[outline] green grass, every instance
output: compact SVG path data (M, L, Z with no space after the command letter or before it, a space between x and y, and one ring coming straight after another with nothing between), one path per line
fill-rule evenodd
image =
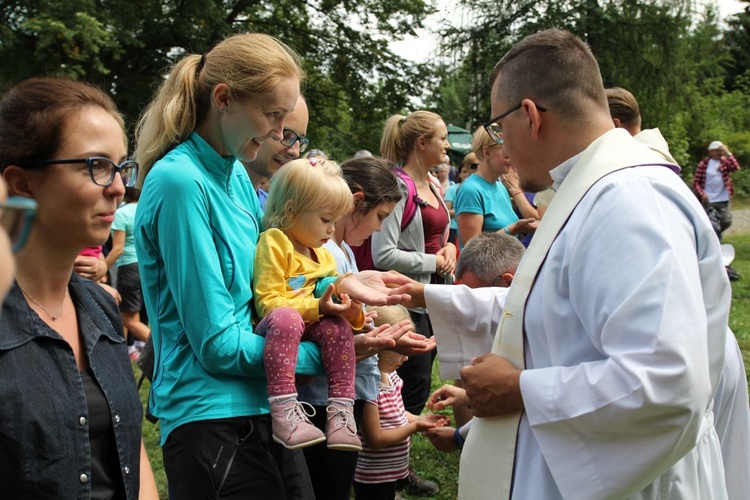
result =
M737 256L731 266L740 273L742 279L732 283L733 292L732 307L730 317L730 326L736 336L744 357L746 369L750 373L750 235L737 235L725 238L725 242L734 244ZM455 499L457 495L457 486L459 457L459 453L445 453L435 450L426 438L416 434L412 440L412 465L421 476L439 483L441 490L434 498L441 500ZM159 438L158 426L144 420L143 429L143 437L156 477L161 498L166 499L166 477L164 473ZM444 383L439 378L437 361L433 371L433 389L440 387ZM144 404L149 384L145 381L140 391ZM134 366L136 377L141 376L138 368ZM418 498L409 496L402 494L402 498Z
M411 465L421 477L435 481L440 485L440 490L437 495L430 498L445 500L457 498L458 486L458 472L460 456L458 452L448 453L437 451L428 440L419 434L412 436L411 445ZM441 380L439 374L439 360L436 360L433 366L432 379L432 391L449 382ZM413 499L425 497L414 497L401 493L402 498ZM440 413L452 414L450 408L445 412Z
M732 197L731 206L733 210L750 209L750 198L740 198L736 196Z
M159 425L146 420L144 415L142 430L142 437L155 477L160 497L160 499L168 499L167 484L166 474L164 470L160 440ZM146 408L148 393L150 386L149 381L144 379L143 383L139 391L142 402ZM136 381L140 378L141 372L135 363L132 364L136 377Z
M732 300L732 307L730 317L730 326L737 339L743 354L746 370L750 373L750 235L733 235L725 238L725 242L733 244L736 252L735 261L730 265L742 276L739 281L732 282L733 295Z

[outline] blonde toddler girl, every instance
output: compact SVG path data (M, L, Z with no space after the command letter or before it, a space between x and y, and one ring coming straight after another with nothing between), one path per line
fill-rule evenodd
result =
M254 281L256 311L262 319L255 332L267 338L264 354L269 402L271 407L273 439L291 450L313 445L327 439L328 448L349 451L361 451L361 443L356 434L353 412L355 369L356 360L352 331L364 327L364 315L361 302L351 301L347 295L338 293L337 286L341 278L337 276L335 258L322 246L333 236L336 221L349 212L353 205L352 195L338 165L330 160L312 158L290 161L274 176L265 208L264 222L268 230L261 234L256 255ZM329 392L325 435L310 422L309 417L315 415L312 406L297 400L294 374L300 340L310 340L320 346L322 361L328 378Z

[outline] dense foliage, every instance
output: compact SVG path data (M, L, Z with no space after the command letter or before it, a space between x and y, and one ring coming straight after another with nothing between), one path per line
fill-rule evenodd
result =
M629 89L640 102L644 128L659 127L668 141L674 157L684 166L683 174L689 182L698 161L705 156L708 143L718 139L728 144L742 165L750 166L750 54L750 1L743 12L724 20L718 18L715 6L710 5L696 12L696 3L686 0L589 0L579 1L539 0L461 0L460 4L473 14L470 22L465 27L448 27L443 33L442 57L446 62L439 69L440 79L428 101L451 122L471 128L489 118L489 94L486 76L509 47L526 35L550 27L565 28L581 36L591 47L599 62L605 86L619 86ZM750 196L750 175L746 169L734 176L739 196Z
M744 11L727 19L718 19L716 8L687 0L459 0L457 4L467 12L468 21L461 26L442 25L440 49L429 65L409 63L389 50L389 42L414 33L434 9L430 0L100 0L6 0L0 4L0 59L0 91L30 75L63 74L91 81L111 90L131 127L171 63L186 53L203 53L228 34L245 31L262 31L279 37L301 53L309 77L304 90L311 108L310 134L314 146L329 151L341 159L364 147L377 152L383 121L392 113L414 109L416 102L443 115L445 121L471 129L489 117L488 73L508 48L525 35L553 25L571 30L588 42L599 60L605 85L629 88L640 101L645 128L659 127L669 142L674 156L683 165L687 180L711 140L719 139L727 143L743 165L750 165L750 0ZM735 176L739 194L750 197L750 175L747 169Z
M62 74L91 81L111 90L129 125L133 125L168 67L186 53L204 53L228 34L247 31L263 32L276 36L294 48L302 57L309 78L304 89L311 109L311 124L308 133L316 146L344 156L364 147L377 148L383 121L391 114L406 107L410 96L419 94L425 70L423 66L408 63L388 49L388 41L414 33L433 8L423 0L141 0L4 0L0 5L0 60L0 90L29 76Z

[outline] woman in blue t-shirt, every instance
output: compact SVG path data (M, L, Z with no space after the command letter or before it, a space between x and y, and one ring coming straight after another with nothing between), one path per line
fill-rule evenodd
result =
M137 340L145 342L150 334L150 328L142 321L140 313L143 303L140 275L134 240L134 231L135 215L141 190L134 187L128 187L125 191L123 204L117 209L111 231L112 237L112 248L106 258L108 269L115 265L117 269L116 287L122 299L119 305L123 326L127 336L131 335Z
M460 242L463 246L472 238L482 232L494 232L501 231L513 235L532 231L536 226L536 221L532 218L520 220L514 211L511 199L523 198L523 192L519 189L511 194L499 180L500 176L509 172L511 168L510 161L503 153L503 148L490 137L481 125L475 132L472 139L472 146L479 163L476 172L464 181L458 193L454 204Z

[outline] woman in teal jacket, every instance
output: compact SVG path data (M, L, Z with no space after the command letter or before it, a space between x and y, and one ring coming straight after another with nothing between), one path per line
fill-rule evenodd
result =
M232 35L203 56L190 55L177 62L138 124L136 155L143 168L143 189L136 217L136 244L145 300L152 329L156 360L149 402L151 413L160 419L165 470L176 498L312 498L312 492L302 452L287 450L272 440L262 353L265 339L252 333L252 295L253 261L263 218L251 181L239 161L253 161L263 140L281 140L285 115L295 108L303 75L297 55L277 40L262 34ZM381 274L340 281L338 289L366 302L397 302L404 288L387 291ZM319 352L313 344L301 343L296 373L308 375L323 373Z

